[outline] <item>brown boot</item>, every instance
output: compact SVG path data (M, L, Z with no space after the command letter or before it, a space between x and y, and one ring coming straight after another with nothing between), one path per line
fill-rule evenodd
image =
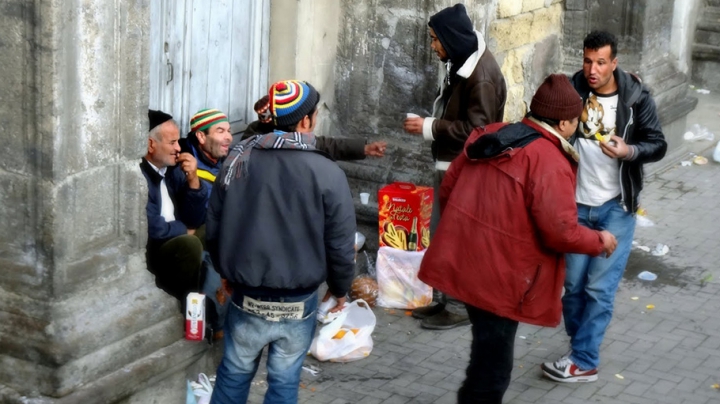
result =
M412 311L412 317L422 320L435 315L441 312L445 309L445 304L435 303L437 304L417 308Z
M462 315L450 312L451 311L443 310L441 312L431 317L425 318L421 323L421 328L440 330L444 330L466 325L470 323L467 314Z

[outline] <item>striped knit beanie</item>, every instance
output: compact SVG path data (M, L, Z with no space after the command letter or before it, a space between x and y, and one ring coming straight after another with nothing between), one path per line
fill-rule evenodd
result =
M223 122L229 122L229 121L226 115L220 111L216 109L204 109L197 112L191 119L190 123L192 132L205 131L214 125Z
M289 80L275 83L270 88L268 94L270 102L270 112L276 126L281 127L294 125L298 123L314 109L319 100L319 94L312 85L303 81Z

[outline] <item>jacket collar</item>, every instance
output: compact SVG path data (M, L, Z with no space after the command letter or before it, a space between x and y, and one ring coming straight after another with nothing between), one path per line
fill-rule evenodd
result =
M552 127L546 123L538 120L532 117L527 117L526 120L530 122L523 122L531 126L536 126L536 129L541 129L549 134L557 139L562 150L576 162L579 162L580 156L576 149L571 145L569 141L564 138Z
M457 75L463 78L467 80L475 69L486 49L486 44L483 37L479 31L475 30L476 35L478 40L478 50L471 54L463 64L457 72Z
M155 184L159 184L163 180L164 176L162 175L143 157L140 165L141 169L150 180Z
M643 86L642 81L639 77L631 73L625 71L619 67L613 72L618 88L618 93L619 97L625 105L632 106L637 101L641 94ZM573 75L572 81L576 89L585 100L588 97L591 90L585 78L582 69Z

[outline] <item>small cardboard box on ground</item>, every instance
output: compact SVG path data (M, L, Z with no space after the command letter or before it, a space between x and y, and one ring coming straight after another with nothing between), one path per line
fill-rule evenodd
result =
M410 183L396 182L380 189L378 193L379 211L379 246L386 246L407 251L421 251L427 248L430 242L430 223L433 201L433 188L415 185Z
M203 341L205 337L205 326L206 322L205 311L205 296L204 294L192 292L188 294L186 302L186 310L185 339L193 341Z

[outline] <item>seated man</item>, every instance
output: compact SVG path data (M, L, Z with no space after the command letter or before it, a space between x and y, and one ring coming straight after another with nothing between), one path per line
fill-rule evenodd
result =
M202 190L197 173L197 161L191 154L180 152L178 127L171 116L161 111L148 110L150 126L147 153L140 165L148 186L148 198L146 208L148 227L148 236L146 256L149 271L155 275L157 286L180 301L183 313L187 293L194 291L199 291L202 284L201 267L203 247L199 238L194 235L196 229L204 223L208 194Z
M232 139L228 117L222 112L216 109L204 109L197 112L190 120L191 130L187 137L179 140L181 152L188 153L195 157L197 161L197 174L206 197L208 199L217 175L228 152ZM222 328L228 300L223 288L221 278L214 268L208 254L204 252L203 259L205 281L201 291L208 297L207 320L210 327L219 333ZM205 248L205 226L201 226L196 233ZM203 210L207 209L203 205Z
M326 153L335 160L363 160L366 156L379 157L383 157L387 146L387 142L383 141L368 143L366 139L358 138L343 138L316 136L316 149ZM254 135L271 133L275 128L272 117L270 114L270 106L269 97L266 95L257 101L253 107L258 114L258 120L251 123L248 126L241 134L242 140Z

